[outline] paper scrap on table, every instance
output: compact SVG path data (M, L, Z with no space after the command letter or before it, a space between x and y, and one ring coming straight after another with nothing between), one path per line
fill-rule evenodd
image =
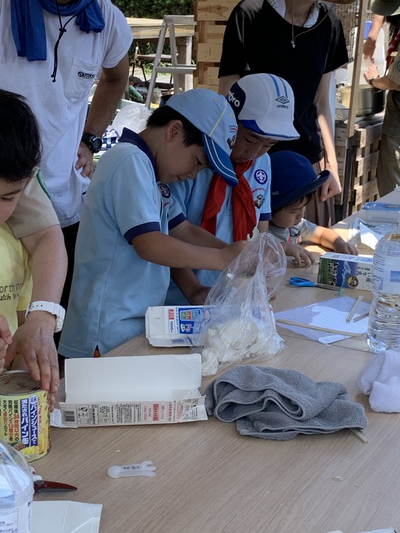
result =
M93 504L71 501L34 501L32 504L32 524L31 533L98 533L100 528L100 519L102 508L102 504Z
M390 223L384 222L367 222L357 217L354 222L352 230L353 230L352 242L354 242L354 237L358 236L362 244L363 244L374 250L375 250L378 241L385 235L389 232L397 228L397 224Z
M347 338L353 334L363 334L367 332L368 322L368 316L357 322L346 322L346 319L355 301L353 297L345 296L332 298L332 299L285 311L274 313L277 324L281 327L288 329L324 344L328 344L342 340ZM369 304L361 301L353 318L369 311ZM311 325L341 332L348 332L350 335L308 329L307 325ZM280 323L279 319L289 320L301 324L305 327Z

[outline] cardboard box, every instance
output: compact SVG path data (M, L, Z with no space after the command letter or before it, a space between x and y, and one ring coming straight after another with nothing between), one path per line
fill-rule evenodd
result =
M159 347L188 346L194 345L194 334L197 332L202 320L206 317L210 308L205 308L201 306L159 306L155 307L149 307L146 312L145 319L146 337L151 345Z
M201 354L138 356L94 358L65 359L65 402L59 403L62 420L62 427L76 427L173 423L208 420L204 404L204 398L198 390L201 384Z
M318 277L318 283L323 285L347 288L353 288L372 291L372 266L373 256L361 255L357 256L330 252L328 252L320 257Z
M385 222L389 222L400 223L400 204L389 203L381 202L368 202L362 208L365 212L367 221Z

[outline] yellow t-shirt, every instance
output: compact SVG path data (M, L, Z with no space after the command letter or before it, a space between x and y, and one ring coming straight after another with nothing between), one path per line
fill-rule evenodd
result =
M32 283L31 272L29 264L29 256L22 244L22 242L14 237L7 223L0 224L0 314L4 316L7 320L12 334L15 332L18 326L17 311L25 311L31 300L32 288Z

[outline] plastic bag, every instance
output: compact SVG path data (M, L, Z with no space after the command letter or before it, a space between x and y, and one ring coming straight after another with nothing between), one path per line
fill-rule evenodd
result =
M146 126L148 117L151 115L151 111L144 105L139 103L131 102L123 107L118 113L112 122L112 126L118 133L120 137L124 127L128 128L136 133L140 133Z
M196 327L198 331L195 344L202 354L202 376L215 375L220 365L237 363L246 358L256 357L269 358L276 354L283 346L283 341L276 331L275 321L269 301L282 281L287 265L286 257L280 242L269 233L261 233L251 240L243 251L221 274L210 291L204 305L211 306L212 313Z

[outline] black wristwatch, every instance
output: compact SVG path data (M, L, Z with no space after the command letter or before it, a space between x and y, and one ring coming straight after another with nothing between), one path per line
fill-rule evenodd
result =
M93 134L86 132L84 132L82 136L82 137L81 141L85 143L93 154L97 153L101 150L102 144L102 139L99 137Z

